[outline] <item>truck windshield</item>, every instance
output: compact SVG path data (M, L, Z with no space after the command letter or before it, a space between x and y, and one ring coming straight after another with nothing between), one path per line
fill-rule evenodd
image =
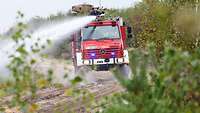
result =
M83 40L94 40L109 39L115 39L120 38L119 30L117 26L89 26L84 28L83 29Z

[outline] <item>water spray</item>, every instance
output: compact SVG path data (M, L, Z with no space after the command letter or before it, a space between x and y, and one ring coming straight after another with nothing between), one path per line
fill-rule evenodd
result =
M50 26L47 28L45 28L38 30L32 34L32 38L27 38L24 40L19 41L19 43L25 43L27 51L30 52L31 52L31 47L34 43L38 42L38 38L39 40L39 44L48 46L47 40L50 40L53 44L55 41L62 40L65 38L69 37L70 34L79 29L82 27L83 27L96 18L95 16L87 16L85 17L79 17L72 20L67 20L61 23L54 25ZM9 73L9 71L6 66L9 62L10 61L9 56L16 53L15 51L17 47L17 45L14 41L10 40L0 40L0 58L1 56L0 65L0 76L8 77Z

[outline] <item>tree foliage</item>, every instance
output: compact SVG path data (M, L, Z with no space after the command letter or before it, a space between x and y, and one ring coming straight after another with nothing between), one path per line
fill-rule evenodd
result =
M128 41L130 46L133 47L138 47L145 48L148 43L148 42L152 42L156 43L157 49L157 54L160 55L163 49L164 44L165 40L171 43L176 47L191 51L200 46L200 30L199 26L200 14L200 2L197 0L190 1L186 0L175 0L177 1L171 0L144 0L144 1L137 4L133 7L127 9L121 10L111 10L110 9L109 14L115 16L122 16L128 23L128 24L132 26L134 30L135 39L131 39L134 41Z
M125 88L127 92L115 95L106 101L110 105L104 108L104 113L200 113L200 86L199 88L200 80L200 61L199 63L200 55L200 28L199 21L200 19L199 0L144 0L135 6L124 10L110 10L110 14L115 16L119 15L125 18L128 23L133 27L135 36L133 42L129 39L130 48L136 47L129 52L130 56L130 64L132 71L132 78L129 80L124 79L118 70L114 71L118 79Z

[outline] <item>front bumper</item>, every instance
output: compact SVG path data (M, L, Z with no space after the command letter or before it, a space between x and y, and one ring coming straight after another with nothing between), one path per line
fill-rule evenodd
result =
M95 65L110 64L119 64L130 63L124 58L112 58L108 59L95 59L83 60L82 64L85 65Z
M82 59L82 55L81 53L77 53L77 66L90 65L96 65L111 64L127 64L129 63L129 59L128 52L127 50L124 50L124 57L120 58L116 58L102 59L89 59L85 60L87 59Z

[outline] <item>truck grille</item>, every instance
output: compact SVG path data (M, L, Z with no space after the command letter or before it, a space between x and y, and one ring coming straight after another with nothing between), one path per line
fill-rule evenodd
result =
M124 56L123 55L123 53L121 49L119 48L106 48L104 49L98 49L84 50L83 52L84 54L83 55L84 59L91 59L93 53L94 54L96 55L94 56L92 57L96 59L103 58L108 58L117 57L115 58L120 57ZM114 55L111 54L114 53Z

